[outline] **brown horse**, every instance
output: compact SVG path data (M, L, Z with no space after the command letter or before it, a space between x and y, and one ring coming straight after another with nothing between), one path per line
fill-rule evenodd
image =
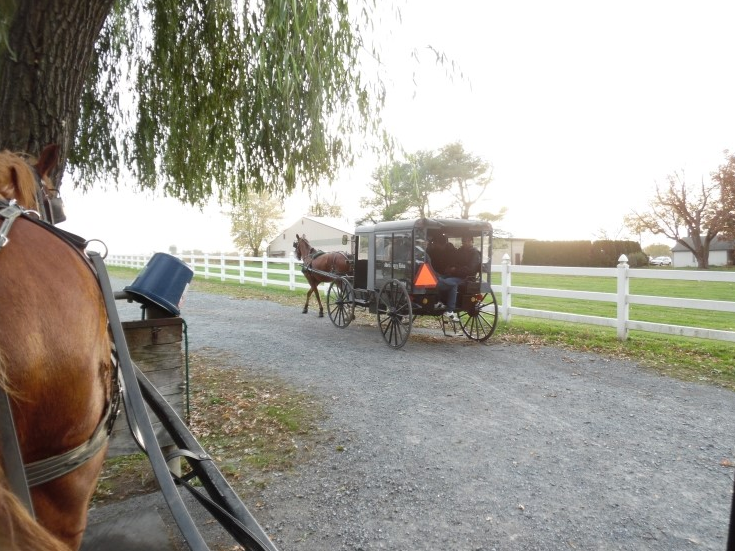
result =
M104 423L113 398L113 369L106 311L98 282L83 254L38 222L21 215L15 218L4 239L0 231L0 386L8 395L21 455L28 475L33 465L82 446L90 458L80 465L54 473L55 478L48 480L44 477L29 481L32 511L26 511L9 491L10 450L0 450L0 503L0 549L78 549L86 526L88 505L104 460L107 442L85 448ZM47 147L33 166L16 154L0 152L0 192L5 199L14 199L25 208L39 210L40 185L52 188L47 175L57 162L58 147ZM8 222L7 206L0 225Z
M293 244L296 256L303 264L302 271L310 286L302 313L308 313L309 300L313 293L316 297L319 307L319 317L323 317L323 308L317 285L323 282L332 281L351 272L351 263L350 256L343 252L328 252L318 251L310 245L305 235L300 236L296 234L296 240Z

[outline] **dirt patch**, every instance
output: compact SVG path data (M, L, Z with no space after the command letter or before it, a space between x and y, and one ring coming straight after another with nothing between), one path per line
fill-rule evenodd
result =
M221 471L239 495L246 496L265 487L274 471L287 471L310 457L318 444L329 437L317 429L317 423L323 417L322 406L308 394L298 391L278 379L265 377L252 369L238 365L232 357L220 352L205 349L190 355L191 416L188 427L206 451L211 454ZM92 501L96 505L102 505L157 491L158 487L148 460L143 453L107 459Z

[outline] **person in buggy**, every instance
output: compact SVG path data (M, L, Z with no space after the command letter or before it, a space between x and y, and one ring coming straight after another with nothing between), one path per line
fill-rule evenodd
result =
M463 235L461 239L461 247L455 251L455 269L453 275L466 279L475 279L481 270L482 258L480 251L474 247L473 238L471 235Z
M454 310L456 306L458 287L464 278L457 275L457 250L444 234L439 234L432 239L427 249L430 262L439 279L438 286L439 296L447 303L439 302L435 303L435 310L445 309L442 315L451 322L460 321Z

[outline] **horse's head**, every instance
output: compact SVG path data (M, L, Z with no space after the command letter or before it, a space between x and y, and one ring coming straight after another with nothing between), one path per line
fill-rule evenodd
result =
M25 209L34 210L42 214L43 218L53 223L64 221L63 205L56 189L48 175L58 162L59 145L48 145L37 160L27 156L4 151L0 152L0 197L10 200L15 199L18 204Z
M300 236L296 233L296 240L293 244L295 250L296 258L301 261L308 256L316 251L310 244L305 235Z
M305 236L300 236L296 233L296 239L293 243L296 258L301 261L302 259L301 243L305 238Z

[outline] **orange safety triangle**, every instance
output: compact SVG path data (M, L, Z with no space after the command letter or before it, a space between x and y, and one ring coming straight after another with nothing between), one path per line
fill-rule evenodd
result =
M421 265L418 273L415 278L414 285L420 287L436 287L438 283L438 280L433 270L429 264L425 263Z

